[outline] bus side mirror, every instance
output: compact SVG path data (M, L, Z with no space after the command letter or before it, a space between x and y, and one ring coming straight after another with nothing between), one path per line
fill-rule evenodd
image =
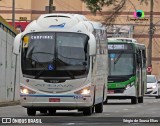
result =
M17 35L14 40L13 51L14 54L18 55L20 53L21 41L22 34L21 33Z
M92 56L96 55L96 40L93 34L90 34L90 38L88 43L89 45L89 55Z

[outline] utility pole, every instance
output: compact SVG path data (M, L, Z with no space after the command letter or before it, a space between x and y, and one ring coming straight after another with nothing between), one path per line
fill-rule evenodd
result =
M12 0L12 25L14 28L15 24L15 0Z
M154 32L153 16L153 0L150 0L150 22L149 35L149 42L147 52L148 53L147 56L148 58L147 63L147 67L151 67L152 69L152 40ZM151 74L151 72L148 72L148 74Z
M53 0L49 0L49 13L52 13L53 7Z

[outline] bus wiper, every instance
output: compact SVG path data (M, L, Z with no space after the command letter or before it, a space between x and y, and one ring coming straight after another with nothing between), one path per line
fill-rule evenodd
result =
M42 67L43 69L36 74L34 78L34 79L38 79L44 72L44 71L48 69L44 66L44 64L40 62L39 61L33 54L35 53L32 53L32 56L37 60L35 61L34 59L34 62L36 62L41 65L42 65ZM43 52L34 52L37 53L43 53ZM45 53L45 51L44 54L52 54L50 53ZM53 61L53 60L54 59L50 60ZM32 60L33 62L33 59Z
M116 60L115 59L114 64L116 64L119 60L121 56L124 52L125 51L121 51L121 52L118 56Z
M75 79L74 75L69 71L67 71L69 70L65 71L69 76L71 79Z
M67 73L67 76L68 74L71 79L75 79L75 77L70 71L66 70L63 72ZM56 62L57 61L63 64L64 65L66 64L63 62L58 58L56 58Z
M38 79L44 72L47 68L42 64L44 63L39 62L36 57L35 57L37 61L35 61L43 66L43 69L42 70L38 72L39 73L35 75L34 79Z

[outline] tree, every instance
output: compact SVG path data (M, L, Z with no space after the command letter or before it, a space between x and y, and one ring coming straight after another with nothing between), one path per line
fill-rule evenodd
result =
M111 5L113 6L112 11L113 11L110 16L105 19L105 21L107 24L111 24L110 23L115 21L115 19L117 16L118 12L121 12L125 6L125 5L127 1L131 3L133 5L132 1L130 0L83 0L81 1L85 2L89 10L94 14L98 13L96 12L101 12L103 7L106 6L111 6ZM150 0L137 0L141 3L145 2L143 3L148 4L148 1Z

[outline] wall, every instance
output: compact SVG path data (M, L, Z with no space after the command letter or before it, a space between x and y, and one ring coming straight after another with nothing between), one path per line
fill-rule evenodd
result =
M16 63L15 56L12 51L13 51L13 43L15 35L15 30L12 29L14 28L9 28L9 24L7 24L0 16L0 102L11 101L20 99L19 98L19 78L17 75L17 80L15 80L15 75L17 74L19 74L19 67L17 70L15 66ZM16 91L16 95L15 93ZM16 71L16 74L15 73Z

